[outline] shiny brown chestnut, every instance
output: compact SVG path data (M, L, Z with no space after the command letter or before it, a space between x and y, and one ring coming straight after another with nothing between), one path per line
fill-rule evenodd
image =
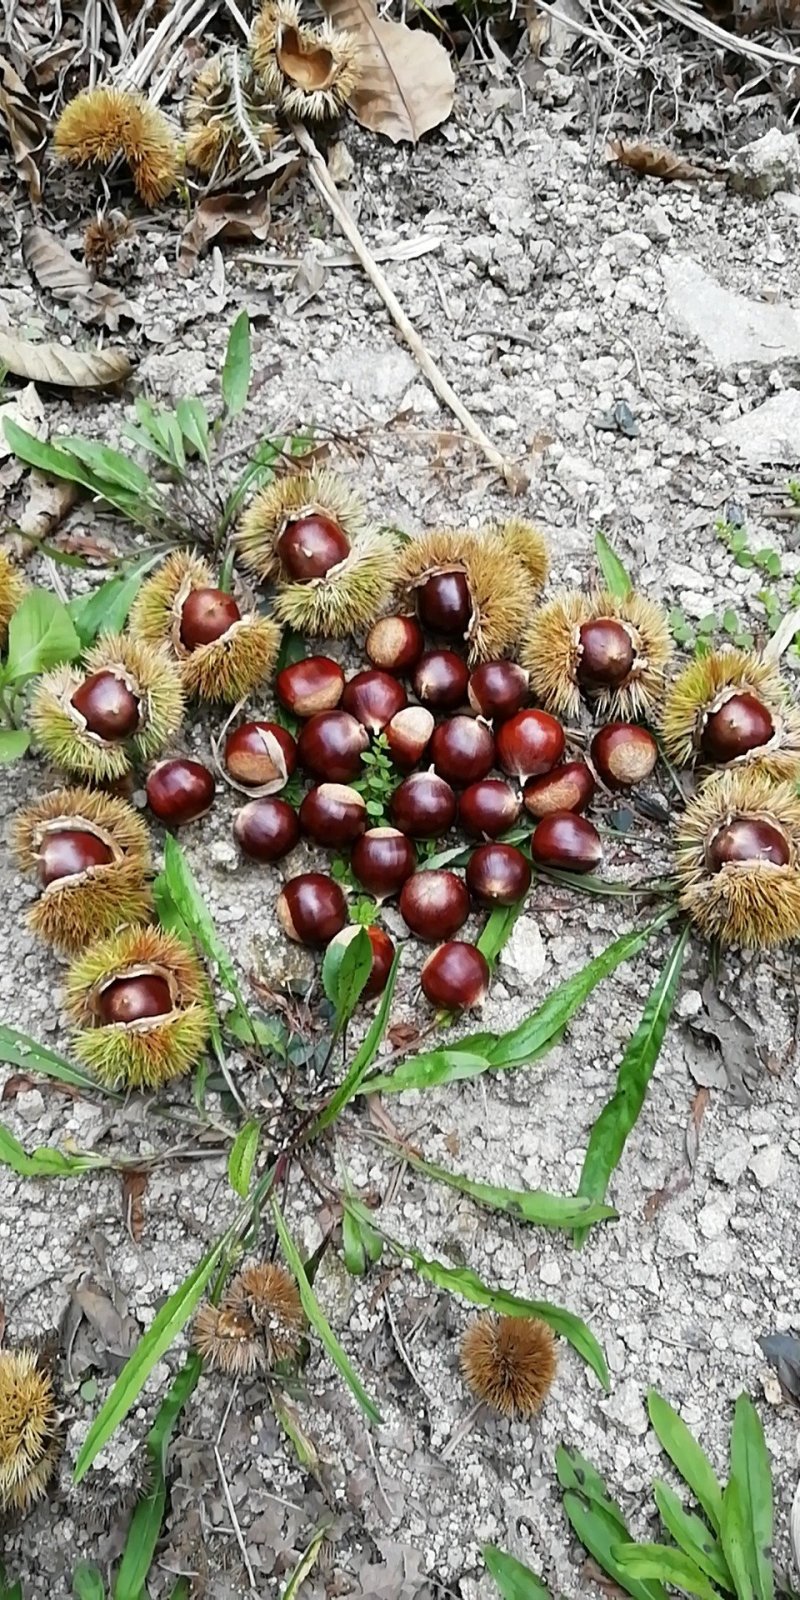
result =
M178 827L194 821L206 814L212 805L215 793L215 785L213 775L202 763L186 758L175 758L161 761L150 770L146 782L147 803L156 817L167 826Z
M774 721L765 705L755 696L746 691L728 697L719 708L707 715L701 734L701 752L708 760L720 764L729 763L753 750L767 745L775 733Z
M191 590L184 601L180 614L180 639L185 648L190 651L214 642L223 636L241 617L241 612L233 596L219 588L206 587Z
M350 550L350 544L344 532L333 519L320 512L310 512L305 515L288 521L277 541L277 552L286 573L294 581L303 583L324 577L334 567L346 558Z
M435 725L434 715L423 706L410 706L396 713L385 727L384 733L393 761L401 772L408 772L418 765L427 751Z
M588 820L572 811L550 813L539 821L531 837L531 851L534 861L539 865L576 873L588 873L596 868L602 857L602 842L596 828Z
M590 754L598 777L610 790L622 790L634 787L650 776L658 761L658 745L653 735L641 725L617 722L608 724L598 730L591 743Z
M127 977L121 976L103 988L98 999L98 1009L101 1020L107 1025L120 1024L129 1024L169 1014L173 1008L172 996L168 982L160 974L144 972Z
M298 758L303 769L316 778L341 783L350 783L362 769L362 754L369 742L369 737L364 727L348 713L340 711L329 711L316 714L304 724L298 739Z
M300 838L300 825L296 812L289 803L273 796L252 800L238 811L233 824L234 835L241 849L253 859L262 862L274 862L284 857L296 846Z
M416 851L410 839L397 828L373 828L363 834L354 845L351 856L351 868L356 879L376 900L380 901L398 892L406 880L416 869Z
M550 771L561 761L565 746L565 735L561 724L547 712L534 709L526 709L518 712L500 725L496 735L497 760L502 771L523 781Z
M523 898L530 887L532 875L531 865L521 851L512 845L491 842L480 846L474 852L466 868L466 880L469 890L480 904L486 906L506 906L515 904Z
M390 807L392 822L403 832L415 838L434 838L448 832L456 816L456 799L450 785L436 774L430 772L413 773L400 784L392 796Z
M230 776L244 787L281 789L295 770L297 763L297 745L291 733L279 724L269 721L244 722L228 736L225 746L224 765Z
M278 673L275 682L275 693L280 704L293 715L299 718L308 718L321 712L335 709L341 698L345 681L344 671L337 662L325 656L311 656L290 664Z
M417 587L416 594L418 616L423 625L431 632L454 636L465 636L471 619L473 608L472 598L467 578L463 571L453 569L433 574Z
M495 741L488 724L473 717L461 714L449 719L436 727L431 740L430 754L433 765L438 774L455 787L465 787L486 777L494 764L495 754Z
M336 783L323 783L310 789L305 796L298 812L301 830L318 844L330 848L339 848L352 843L366 830L367 820L366 802L355 788Z
M459 821L466 833L475 838L495 838L509 830L518 820L522 806L521 799L504 779L487 778L466 789L459 799L458 806Z
M87 677L71 696L71 704L83 718L89 732L108 742L124 741L138 731L142 720L142 707L140 701L122 678L112 671L104 669Z
M485 958L476 946L463 941L449 941L433 952L423 965L420 977L421 987L427 999L436 1007L450 1011L461 1011L480 1007L484 1002L489 984L489 968Z
M372 965L369 977L362 992L362 999L372 999L384 992L395 956L395 947L387 933L377 925L371 924L364 929L369 938L372 954ZM333 946L345 946L350 943L360 930L357 925L348 925L330 941Z
M424 635L415 617L403 615L380 618L370 629L365 642L365 652L372 665L385 671L403 675L411 671L416 665L424 651Z
M713 833L706 847L706 861L710 871L715 873L730 865L767 862L779 867L787 865L791 859L791 851L788 839L781 828L764 818L737 815Z
M469 679L468 669L464 661L451 650L428 651L421 657L413 676L413 687L418 699L425 705L435 710L447 711L454 710L465 702Z
M579 628L579 655L577 667L577 678L581 687L589 690L618 689L630 675L636 660L635 647L629 631L623 623L613 618L596 618L586 622Z
M113 859L113 852L105 841L89 830L68 827L45 834L39 846L37 860L39 880L43 887L65 877L83 874L95 867L109 864Z
M471 672L468 687L468 698L473 711L494 722L503 721L516 714L524 705L529 693L528 675L521 666L509 660L495 660L482 663Z
M381 732L394 715L406 707L407 699L404 689L394 676L375 668L370 668L356 674L346 683L341 700L341 709L351 715L373 734Z
M596 789L594 777L588 765L582 761L571 761L558 766L528 783L524 789L523 799L526 810L535 817L541 817L555 811L585 812L593 797Z
M347 909L345 897L339 885L325 874L311 872L296 876L287 882L276 903L276 914L283 930L293 941L314 947L324 947L347 924Z
M399 909L410 930L423 940L433 942L450 938L467 920L470 910L469 894L465 882L454 873L446 870L417 871L404 883L399 899Z

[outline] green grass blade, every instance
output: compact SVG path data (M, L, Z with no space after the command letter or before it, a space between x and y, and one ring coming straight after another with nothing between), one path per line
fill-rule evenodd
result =
M630 1540L630 1532L620 1509L611 1496L603 1479L595 1467L578 1451L559 1446L556 1452L555 1464L559 1483L563 1489L575 1491L588 1501L599 1507L616 1526L619 1536Z
M723 1492L720 1537L726 1561L734 1583L738 1600L753 1600L753 1585L750 1573L750 1555L752 1544L752 1532L747 1523L747 1516L738 1480L732 1477Z
M79 1562L74 1570L72 1579L73 1591L78 1600L105 1600L105 1589L102 1577L97 1568L85 1562Z
M242 310L231 327L223 367L221 385L227 416L235 416L243 410L247 401L250 383L251 369L250 324L247 312Z
M703 1600L718 1600L717 1594L705 1575L682 1550L667 1545L627 1543L612 1546L612 1555L623 1572L632 1578L667 1583Z
M335 1121L346 1104L361 1092L364 1077L374 1061L387 1027L401 957L399 951L395 956L384 993L370 1028L345 1077L315 1121L309 1133L310 1140Z
M247 1197L259 1146L261 1129L259 1121L249 1120L239 1131L231 1148L228 1159L228 1179L233 1191L243 1199Z
M653 1486L654 1497L664 1526L675 1542L714 1583L724 1590L735 1593L733 1582L725 1560L721 1545L702 1519L685 1509L677 1494L667 1484L657 1480Z
M600 1203L571 1196L553 1194L543 1191L514 1190L498 1187L457 1174L397 1147L397 1153L413 1167L424 1172L435 1180L458 1190L491 1209L503 1211L527 1223L556 1228L568 1228L580 1223L587 1225L617 1217L617 1213L611 1208Z
M494 908L477 942L477 947L484 956L491 970L494 966L499 955L511 936L515 924L523 908L524 898L512 905Z
M93 1078L64 1058L15 1028L0 1024L0 1062L17 1067L23 1072L42 1075L92 1093L103 1094L115 1099L123 1099L122 1095L106 1089Z
M568 1490L563 1495L564 1511L577 1537L605 1573L635 1600L667 1600L667 1593L662 1584L654 1579L636 1578L618 1561L614 1553L621 1545L619 1524L602 1506L592 1502L576 1491Z
M492 1068L487 1053L470 1049L471 1040L467 1038L447 1048L440 1048L409 1059L387 1074L377 1074L363 1085L363 1093L397 1093L411 1089L422 1090L478 1076Z
M522 1563L496 1546L488 1544L483 1547L482 1553L488 1571L495 1582L503 1600L550 1600L549 1591L544 1583Z
M650 1389L647 1396L647 1403L650 1420L662 1447L697 1500L715 1533L719 1534L722 1516L722 1487L714 1472L708 1457L679 1415L656 1390Z
M6 1165L19 1176L36 1178L65 1177L76 1177L88 1171L107 1168L111 1165L110 1158L90 1153L82 1154L69 1154L50 1146L41 1146L28 1153L20 1142L0 1123L0 1164Z
M114 1589L114 1600L140 1600L151 1567L162 1525L167 1501L166 1467L170 1441L181 1412L196 1386L202 1370L202 1359L196 1354L191 1354L174 1379L160 1406L146 1443L149 1471L147 1492L139 1501L133 1512Z
M615 599L624 600L630 595L633 585L625 567L602 532L598 531L595 535L595 553L607 590Z
M316 1531L290 1577L286 1586L282 1591L281 1600L297 1600L302 1585L315 1566L322 1546L331 1528L331 1521L325 1521Z
M340 1031L353 1015L370 974L372 965L372 947L365 928L359 928L354 936L345 944L330 943L325 952L322 969L322 978L324 993L335 1011L337 1031Z
M748 1396L743 1392L736 1401L730 1448L730 1479L737 1484L742 1507L750 1574L757 1600L773 1600L774 1582L771 1554L774 1525L771 1467L760 1418Z

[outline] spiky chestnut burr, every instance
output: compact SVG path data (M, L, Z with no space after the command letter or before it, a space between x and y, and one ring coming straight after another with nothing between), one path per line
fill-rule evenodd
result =
M137 761L144 763L156 756L179 727L183 715L184 697L179 671L166 648L124 635L104 635L85 655L83 665L65 664L40 678L31 702L30 723L37 744L59 767L100 783L122 779Z
M487 531L481 534L455 530L441 530L425 534L404 546L397 560L397 597L405 607L416 605L418 593L435 577L446 574L459 574L465 579L469 594L469 614L463 634L470 664L499 657L512 651L530 613L537 590L526 567L512 552L498 533Z
M338 117L359 81L359 50L350 34L337 29L327 20L318 27L302 23L297 0L266 0L253 25L250 37L250 52L253 65L267 93L272 96L287 117L303 122L320 122Z
M13 825L12 847L21 870L37 872L43 890L28 913L28 923L36 935L65 953L81 950L91 940L114 931L119 925L146 921L153 904L147 880L151 866L149 842L145 824L124 800L82 787L73 787L50 792L20 814Z
M661 727L666 754L678 767L694 763L742 768L756 765L775 780L796 779L800 774L800 716L776 665L754 652L728 649L697 657L685 667L672 684L665 699Z
M185 152L187 162L208 176L215 172L221 174L233 173L258 153L268 154L278 139L274 105L257 78L249 61L241 52L231 48L212 58L195 77L185 104L186 145Z
M243 699L271 676L280 646L281 632L274 622L216 586L212 568L194 551L177 550L142 585L131 609L129 625L131 635L148 643L167 647L176 661L186 694L205 700L233 703Z
M199 1057L210 1031L210 1011L206 981L195 956L180 939L157 928L124 928L89 949L72 964L66 979L66 1005L76 1029L75 1053L104 1084L137 1089L156 1089L187 1072Z
M0 548L0 650L4 650L7 639L9 622L25 594L25 582L21 574L4 551Z
M366 533L368 525L362 498L336 473L327 468L316 471L292 473L271 483L256 494L242 517L236 537L237 546L244 564L263 581L287 581L295 575L282 564L279 543L288 532L294 534L302 547L302 533L308 529L312 535L319 523L322 533L327 529L338 553L339 562L345 559L358 539ZM320 573L316 576L326 576L333 562Z
M538 1411L551 1387L557 1371L555 1339L548 1325L536 1318L503 1316L485 1312L472 1320L464 1336L461 1349L461 1367L464 1378L475 1395L494 1410L507 1417L529 1417Z
M543 588L547 580L550 565L548 547L545 538L534 525L522 518L513 517L489 526L489 533L499 538L509 552L517 558L525 569L537 592Z
M0 1351L0 1512L14 1511L22 1513L43 1496L54 1471L61 1449L61 1434L52 1377L38 1351L32 1348Z
M297 1355L304 1326L304 1317L297 1284L281 1265L250 1263L232 1280L219 1306L208 1303L201 1308L195 1321L193 1339L195 1347L208 1365L230 1375L247 1376L256 1371L269 1369Z
M790 783L775 783L765 771L752 767L711 775L688 804L678 823L675 844L675 859L681 904L703 937L752 948L764 948L796 938L800 933L800 799Z
M178 146L169 124L163 114L143 96L133 91L103 85L80 93L66 105L57 122L54 135L54 147L58 155L77 168L89 165L108 166L115 155L121 154L129 167L137 193L144 203L151 207L167 197L174 186L178 170Z
M519 658L530 675L532 692L543 705L560 716L577 718L582 699L588 699L600 715L624 721L652 714L663 693L665 672L673 650L667 617L658 605L635 592L620 600L605 591L588 596L576 591L563 591L534 613L523 639Z

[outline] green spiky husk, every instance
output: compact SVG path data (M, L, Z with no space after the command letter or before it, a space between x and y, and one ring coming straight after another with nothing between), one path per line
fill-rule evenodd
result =
M777 783L756 767L737 771L716 773L707 779L682 815L676 832L675 857L681 905L704 938L752 948L767 948L800 936L800 800L790 783ZM783 867L768 862L728 863L718 872L709 872L705 855L709 839L734 816L759 818L780 826L789 842L792 860Z
M173 608L182 589L210 588L216 584L211 566L196 551L179 549L170 553L161 566L142 583L129 613L128 628L132 637L157 645L169 645L175 620Z
M406 544L400 553L398 561L397 588L402 605L413 604L415 590L428 575L455 567L465 573L472 597L473 613L466 637L467 653L470 665L513 653L534 601L535 589L527 569L506 545L499 534L490 530L481 534L446 528L426 533Z
M545 586L550 568L549 552L546 540L535 525L521 518L513 517L489 527L488 532L499 538L509 552L519 560L525 568L537 593Z
M390 533L369 532L360 536L352 545L349 555L323 578L304 583L281 583L276 587L275 614L287 627L310 637L343 638L370 625L386 605L395 584L396 544Z
M0 549L0 650L5 648L8 632L8 626L11 618L24 597L26 586L23 576L13 564L4 550Z
M62 819L72 825L81 821L89 824L89 831L96 831L143 873L149 871L151 863L149 835L145 822L125 800L81 786L72 786L48 792L18 815L12 827L12 846L22 870L31 871L37 866L39 845L44 834Z
M273 98L288 118L303 122L316 122L330 120L340 115L360 79L359 49L351 35L336 28L326 19L318 28L301 23L299 6L292 0L266 0L253 25L250 37L250 50L252 62L267 94ZM318 56L323 51L329 56L329 69L316 87L305 86L288 68L287 62L281 60L282 41L291 35L293 57L307 53Z
M0 1351L0 1512L10 1510L24 1512L43 1495L54 1470L60 1451L60 1435L52 1378L40 1363L39 1353L32 1349Z
M134 636L168 648L176 658L186 694L211 701L237 702L265 682L272 673L281 643L281 631L272 620L253 611L246 613L219 639L190 651L183 646L180 635L180 608L192 589L215 586L215 579L211 568L196 552L179 550L172 553L154 575L143 584L132 609L129 626Z
M657 604L634 592L620 600L604 590L587 596L578 591L564 590L535 612L523 639L519 658L530 674L532 690L539 701L553 714L574 718L579 715L582 698L588 700L598 715L624 721L651 716L663 695L665 672L673 649L667 617ZM636 663L627 680L614 690L581 691L577 677L580 655L578 631L584 623L607 617L626 624L636 651Z
M37 745L62 769L99 782L115 781L127 775L135 761L145 762L157 755L180 726L184 708L184 695L179 672L167 649L126 635L104 635L86 654L81 668L68 663L41 677L31 703L30 724ZM121 669L145 704L145 725L127 743L107 743L88 733L68 709L70 698L85 678L101 670Z
M153 897L149 885L143 881L140 869L130 863L119 861L100 867L92 868L79 879L58 880L47 888L30 909L27 919L32 932L64 954L71 954L83 948L92 940L113 932L122 925L143 923L152 915Z
M362 499L339 475L325 468L312 472L293 473L273 482L258 492L242 517L236 536L236 545L244 565L266 582L280 576L281 568L276 546L286 522L305 510L313 508L326 514L338 525L352 546L366 533L367 523Z
M776 781L800 778L800 716L776 665L755 653L731 649L711 652L693 660L682 670L669 689L662 712L661 729L666 753L676 766L685 766L702 759L699 746L705 716L726 690L753 694L767 708L776 730L776 735L768 745L747 752L729 765L738 768L757 766Z
M121 1087L140 1090L156 1090L188 1072L197 1062L209 1036L209 1017L204 1005L192 1005L137 1033L132 1028L102 1027L78 1031L74 1038L75 1054L100 1082L109 1087Z

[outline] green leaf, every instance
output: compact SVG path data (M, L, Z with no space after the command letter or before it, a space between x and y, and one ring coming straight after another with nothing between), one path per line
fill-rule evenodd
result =
M153 494L152 477L128 456L102 443L75 436L63 436L60 441L61 447L89 469L95 478L122 489L131 495L150 500Z
M342 1215L342 1248L345 1267L352 1276L363 1276L367 1269L367 1252L359 1220L347 1207Z
M163 874L156 881L156 890L163 879L163 884L178 915L195 938L209 961L217 965L223 983L236 998L240 998L238 982L230 956L219 939L212 919L196 880L181 848L173 836L169 835L165 842Z
M491 1064L487 1053L470 1049L471 1040L467 1038L448 1048L442 1048L413 1057L401 1064L388 1074L379 1074L369 1079L363 1087L363 1092L395 1093L411 1089L420 1090L475 1077L490 1069Z
M353 937L346 942L338 943L334 941L326 948L322 969L322 979L324 991L336 1014L336 1028L338 1033L352 1016L371 973L372 965L372 946L364 928L359 928Z
M334 1122L345 1105L361 1091L364 1077L374 1061L386 1030L399 969L401 955L399 951L395 956L381 1001L372 1023L345 1077L313 1124L308 1139L312 1140L326 1127Z
M747 1526L746 1510L742 1500L741 1488L737 1479L731 1476L723 1492L720 1537L725 1558L733 1580L738 1600L753 1600L753 1587L750 1571L750 1554L752 1543L751 1531Z
M177 1580L172 1590L170 1596L170 1600L190 1600L190 1587L188 1578L182 1577Z
M146 1442L149 1473L147 1490L134 1509L114 1589L114 1600L141 1600L160 1534L167 1502L166 1468L170 1441L181 1412L197 1385L202 1369L202 1359L193 1352L173 1380L159 1408Z
M74 1593L78 1600L105 1600L105 1589L101 1574L96 1567L80 1561L73 1571L72 1583Z
M248 314L243 309L231 327L223 368L221 384L226 413L230 416L235 416L243 410L246 404L249 390L251 370L250 327Z
M28 730L4 729L0 731L0 764L7 764L19 759L26 753L31 741L31 735Z
M496 907L491 913L477 942L477 947L484 956L490 968L493 967L501 951L507 943L524 904L524 898L510 906Z
M667 1484L657 1480L653 1486L654 1497L663 1523L672 1538L700 1569L720 1587L733 1592L733 1583L720 1544L703 1520L685 1509L677 1494Z
M743 1513L748 1565L757 1600L773 1600L774 1582L771 1554L773 1523L772 1473L761 1421L748 1396L744 1392L736 1400L730 1447L731 1468L730 1479L737 1484Z
M650 1420L662 1447L692 1492L716 1533L720 1531L722 1511L722 1488L704 1451L676 1411L655 1389L649 1389L647 1403Z
M617 1545L612 1548L612 1554L622 1570L632 1578L665 1582L703 1600L719 1600L716 1592L704 1574L684 1552L671 1546L645 1543L639 1544L631 1542Z
M331 1522L326 1520L317 1529L293 1571L286 1586L282 1591L281 1600L297 1600L302 1585L315 1566L323 1543L331 1527Z
M91 1427L78 1456L74 1472L74 1483L81 1480L103 1447L134 1404L150 1373L190 1318L216 1268L226 1244L227 1236L223 1236L203 1257L191 1273L166 1301L124 1366L102 1408Z
M578 1187L578 1194L597 1200L604 1199L609 1179L619 1162L627 1139L639 1116L675 1002L684 955L689 936L688 924L676 938L664 966L649 995L639 1024L625 1050L618 1070L616 1089L593 1125ZM575 1244L580 1247L586 1236L585 1230L578 1229L575 1236Z
M595 555L608 591L616 600L624 600L631 594L633 586L631 580L623 564L602 532L598 531L595 535Z
M592 1201L540 1191L512 1190L477 1181L455 1173L398 1148L398 1152L409 1165L433 1178L468 1195L477 1202L494 1210L501 1210L529 1224L558 1228L572 1227L580 1223L587 1225L614 1218L618 1215L611 1207Z
M635 1578L616 1558L614 1552L620 1545L620 1530L618 1522L600 1505L587 1499L579 1492L568 1490L563 1497L564 1511L577 1537L602 1569L635 1600L667 1600L667 1592L659 1581Z
M597 1469L577 1450L568 1451L564 1446L558 1446L555 1461L558 1479L562 1488L576 1491L585 1499L601 1509L618 1530L618 1535L630 1537L629 1529L619 1507L610 1494L605 1483Z
M289 1233L279 1205L273 1196L271 1204L276 1229L287 1263L295 1277L304 1312L332 1361L342 1376L367 1417L373 1423L380 1424L382 1419L377 1407L368 1394L343 1348L327 1321L307 1276L297 1248Z
M276 1417L280 1425L284 1430L301 1467L310 1472L317 1473L320 1465L318 1453L313 1442L301 1425L297 1410L283 1393L275 1386L270 1386L269 1397Z
M93 1078L61 1056L38 1043L29 1036L3 1023L0 1027L0 1063L13 1066L30 1073L37 1073L74 1086L88 1092L103 1094L116 1099L124 1098L119 1093L106 1089Z
M70 1155L50 1146L41 1146L28 1153L23 1145L0 1123L0 1163L8 1166L21 1177L75 1177L87 1171L110 1167L110 1158L90 1153Z
M70 602L69 610L83 647L90 645L99 634L117 633L123 630L133 602L142 582L142 572L112 578L87 595L78 597Z
M549 1592L545 1584L522 1563L496 1546L488 1544L483 1547L482 1553L488 1572L494 1580L503 1600L550 1600Z
M235 1193L246 1199L248 1194L254 1166L259 1146L261 1130L259 1121L251 1120L246 1123L237 1134L229 1154L228 1165L228 1180Z
M209 465L209 423L205 408L199 398L189 397L178 401L176 408L176 416L185 440L190 447L196 450L206 465Z
M23 1600L23 1593L21 1579L11 1583L7 1580L4 1567L0 1561L0 1600Z
M66 607L54 593L40 589L30 589L10 619L8 634L8 653L4 676L8 682L15 682L42 672L58 664L75 659L81 652L81 642Z

